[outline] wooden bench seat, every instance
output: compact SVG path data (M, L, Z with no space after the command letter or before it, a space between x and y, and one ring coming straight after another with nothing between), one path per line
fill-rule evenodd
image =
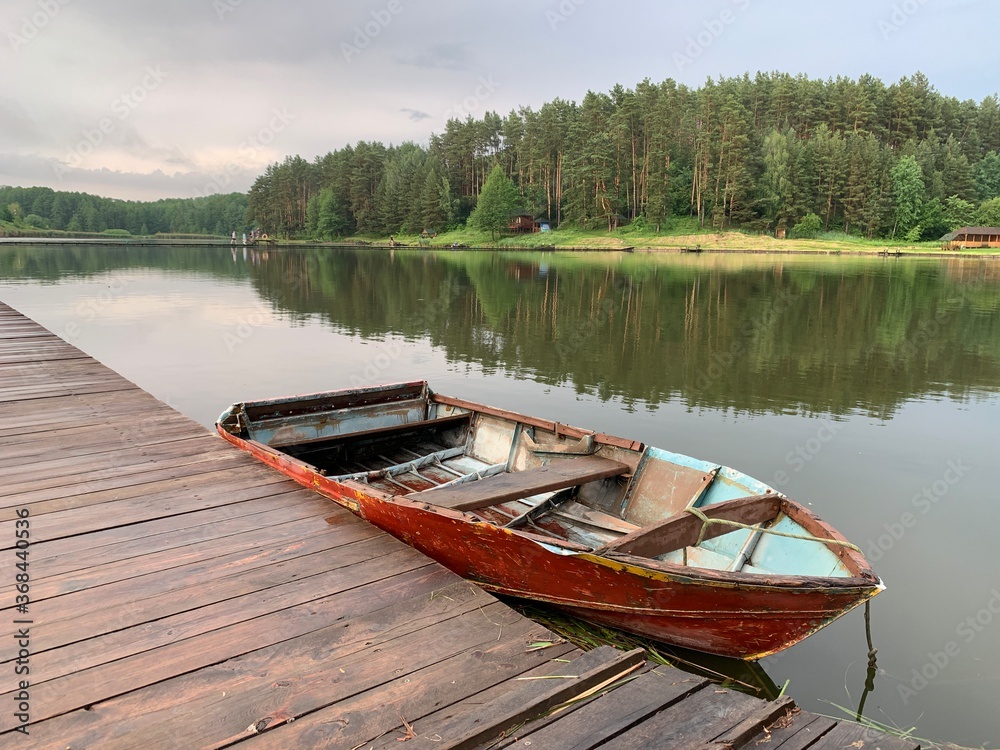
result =
M622 553L650 558L688 546L693 546L698 543L698 539L707 540L735 531L737 527L724 524L706 524L699 518L684 510L672 516L623 536L599 549L595 554ZM766 494L733 499L698 508L707 518L738 522L751 525L763 523L776 517L781 510L781 499L778 494Z
M505 473L484 479L407 495L409 499L423 501L441 507L464 511L487 507L545 492L557 490L628 473L632 469L626 464L596 456L585 456L569 459L557 459L546 465L518 472Z
M365 439L371 439L389 436L402 436L423 430L436 430L449 429L470 424L472 416L469 412L432 419L401 423L382 427L303 439L273 440L269 445L276 448L300 449L300 453L313 449L322 450L337 444Z

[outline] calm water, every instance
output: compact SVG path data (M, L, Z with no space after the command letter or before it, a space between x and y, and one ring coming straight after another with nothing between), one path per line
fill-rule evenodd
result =
M734 466L772 484L812 508L863 547L889 588L873 602L872 616L879 671L864 714L883 723L916 728L917 736L994 748L1000 746L1000 570L996 542L1000 520L996 475L1000 393L1000 262L700 255L684 256L438 253L331 250L251 252L198 248L0 247L0 297L205 426L233 401L424 377L436 390L615 434ZM860 610L762 665L804 708L842 718L840 706L856 709L864 688L867 647Z

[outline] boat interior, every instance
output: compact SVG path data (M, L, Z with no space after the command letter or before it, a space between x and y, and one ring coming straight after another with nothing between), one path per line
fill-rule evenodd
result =
M636 443L434 394L422 382L388 387L242 405L227 429L239 429L243 436L286 454L333 480L364 483L381 492L467 513L476 521L528 532L540 537L557 553L618 554L718 571L841 578L858 574L857 565L836 545L819 540L830 538L830 530L766 485L733 469Z

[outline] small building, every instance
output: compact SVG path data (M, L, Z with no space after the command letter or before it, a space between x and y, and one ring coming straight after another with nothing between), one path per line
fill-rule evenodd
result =
M971 248L1000 248L1000 227L962 227L942 237L941 242L945 243L949 248L959 250Z
M506 231L513 234L524 233L532 233L540 231L540 222L536 220L529 214L519 214L511 217L509 225Z

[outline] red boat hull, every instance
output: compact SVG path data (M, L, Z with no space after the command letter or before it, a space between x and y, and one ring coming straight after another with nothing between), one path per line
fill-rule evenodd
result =
M463 513L387 495L360 483L333 481L273 448L234 436L220 428L221 436L304 485L313 488L460 575L496 593L544 602L587 620L703 652L742 659L759 659L800 641L880 591L880 584L857 578L841 579L836 586L823 579L716 572L623 555L598 556L584 550L565 553L534 534L471 521Z

